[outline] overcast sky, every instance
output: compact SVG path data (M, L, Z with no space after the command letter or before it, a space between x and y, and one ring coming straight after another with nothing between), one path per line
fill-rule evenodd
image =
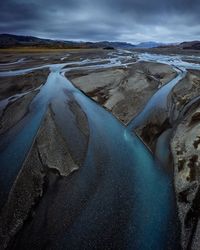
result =
M99 40L124 41L135 43L146 41L173 42L178 42L187 40L200 40L200 0L1 0L0 7L0 33L10 33L26 35L30 35L48 38L72 40L86 40L95 41Z

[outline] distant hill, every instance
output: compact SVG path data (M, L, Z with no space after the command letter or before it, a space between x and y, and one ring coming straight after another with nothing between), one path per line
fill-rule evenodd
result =
M171 48L183 50L183 49L192 50L200 50L200 41L190 41L188 42L184 42L177 44L169 44L153 42L143 42L136 45L135 44L135 48L145 49L156 48L164 49L165 48Z
M148 42L142 42L134 46L137 48L154 48L159 47L167 45L163 43L159 43L150 41Z
M80 48L97 48L116 49L120 48L121 49L135 49L133 48L140 49L152 49L156 48L165 49L171 48L183 50L183 49L192 50L200 50L200 41L182 42L184 43L176 44L176 45L153 42L152 41L148 42L143 42L136 45L130 44L132 43L120 42L111 42L107 41L93 42L85 42L65 41L49 39L45 39L31 36L25 36L9 34L0 34L0 48L16 48L20 47L43 48L57 49Z
M183 49L187 49L200 50L200 41L192 41L188 42L184 42L179 44L179 46Z
M73 47L71 48L77 47L81 47L81 44L69 41L60 41L48 39L44 39L36 37L30 36L23 36L8 34L0 34L0 48L4 48L23 47L36 47L55 48L66 48Z
M114 42L105 41L101 42L94 43L96 44L100 47L111 47L125 49L130 49L135 48L135 45L131 44L132 43L120 42Z
M184 42L176 44L175 44L164 45L160 47L158 48L165 49L177 49L181 51L182 50L200 50L200 41L187 41L189 42Z
M23 36L8 34L0 34L0 48L6 48L27 47L34 47L39 48L37 47L46 48L55 48L59 49L76 48L113 48L130 49L135 47L135 46L129 43L123 42L111 42L107 41L97 42L84 42L64 41L48 39L44 39L36 37L30 36Z

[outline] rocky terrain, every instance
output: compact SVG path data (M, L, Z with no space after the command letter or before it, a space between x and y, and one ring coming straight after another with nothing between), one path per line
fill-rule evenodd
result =
M200 225L200 205L199 207L200 199L200 146L200 126L199 122L200 118L200 109L198 108L188 113L188 114L180 123L178 126L171 142L171 146L174 159L175 175L175 187L177 196L177 200L179 211L179 215L182 226L182 243L183 249L191 249L195 250L199 249L200 245L199 239Z
M171 94L170 97L172 99L171 102L174 103L173 110L172 109L173 115L173 120L176 120L182 109L192 100L199 96L200 90L200 72L199 70L195 70L189 69L187 74L185 78L178 83L173 89Z
M199 169L200 165L200 124L199 126L200 118L199 100L200 90L200 75L199 71L189 70L189 72L185 78L174 88L172 93L173 101L175 104L175 110L174 117L178 120L174 129L173 136L171 142L171 148L174 160L174 174L175 186L179 211L179 216L182 227L182 243L183 249L188 249L197 250L200 246L199 238L200 226L200 222L199 218L200 214L200 208L199 204L200 200L200 173ZM176 114L181 113L182 109L182 115L178 118Z

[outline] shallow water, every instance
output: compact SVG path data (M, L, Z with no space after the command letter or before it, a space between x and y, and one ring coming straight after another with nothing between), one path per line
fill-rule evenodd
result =
M179 249L179 236L180 232L177 220L175 196L173 188L173 181L172 176L167 174L152 156L150 152L135 134L131 132L109 113L74 87L62 74L75 68L70 68L70 64L59 64L55 65L49 65L51 72L46 83L29 106L29 114L6 135L2 138L0 148L0 160L1 164L0 175L2 206L8 194L34 139L48 105L53 98L60 98L60 92L64 90L73 96L88 118L90 131L89 143L86 158L82 167L68 179L64 179L57 184L57 189L61 191L55 196L51 190L47 191L36 210L34 218L25 225L16 243L16 249L34 249L35 245L44 248L48 242L55 249L90 249L94 248L103 249L140 249L144 250L151 249ZM163 87L152 97L145 110L140 115L139 122L143 121L150 109L159 103L166 108L167 96L171 89L185 74L185 70L180 70L178 76L168 84ZM51 221L46 223L44 213L45 209L51 210L53 203L57 206L52 215L60 229L46 239ZM118 58L112 58L107 65L91 65L84 68L110 67L123 65ZM74 223L66 224L62 223L66 218L70 218ZM2 72L1 76L11 75L9 72ZM64 123L59 123L61 130L65 129ZM80 66L89 63L85 61L76 65ZM23 70L11 74L24 74ZM61 98L60 103L66 101ZM61 69L65 66L69 67L65 69Z
M100 106L72 86L70 82L61 75L57 75L57 81L63 86L63 82L66 86L66 90L71 93L77 102L86 114L89 122L90 134L89 142L86 159L82 167L66 181L67 185L65 190L65 184L59 182L56 188L64 191L58 193L53 202L51 197L52 193L47 194L43 199L35 212L34 219L26 225L16 245L16 248L25 249L32 249L36 242L41 248L45 246L46 233L48 235L49 225L45 224L45 219L42 215L44 210L48 207L48 210L54 209L54 219L60 227L59 232L55 232L54 236L48 238L48 242L54 250L58 244L60 249L92 249L96 248L101 249L169 249L173 247L179 250L179 237L173 186L171 179L162 169L141 141L115 118ZM64 218L68 218L69 215L73 223L66 226L62 222ZM55 209L53 203L57 204Z
M187 72L187 69L195 69L200 70L200 65L198 64L191 63L182 61L182 57L177 55L178 56L170 56L155 54L143 53L138 55L139 61L142 61L155 62L167 64L172 66L177 73L177 76L169 82L160 88L150 99L147 103L142 111L135 117L129 122L128 127L131 131L132 130L144 124L151 117L152 113L155 109L161 109L163 113L164 112L168 112L169 107L168 106L168 96L175 85L186 76Z
M61 98L61 92L63 88L62 83L58 83L57 80L61 72L70 71L71 69L76 70L82 69L84 65L90 62L97 63L97 65L87 66L85 68L112 67L117 67L120 63L116 60L111 57L110 62L105 65L107 66L99 65L98 66L98 62L106 61L101 59L89 60L89 59L78 62L72 62L57 64L44 65L36 67L19 70L0 72L0 77L14 76L18 75L22 75L36 70L45 68L49 68L51 72L48 77L46 84L40 88L40 92L36 96L30 104L28 108L29 111L26 116L9 131L5 135L1 135L0 140L0 161L1 165L0 172L0 207L3 205L13 184L15 179L32 144L35 136L40 125L43 117L52 98ZM13 101L12 98L19 98L28 93L27 91L23 93L15 95L0 101L0 107L3 111L9 103ZM72 65L78 65L75 69ZM66 69L61 70L64 66Z

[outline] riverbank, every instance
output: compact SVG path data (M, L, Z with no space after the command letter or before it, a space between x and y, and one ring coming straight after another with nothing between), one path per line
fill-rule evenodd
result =
M199 124L200 118L199 100L200 92L200 71L193 70L189 70L187 76L175 86L172 92L172 98L175 105L175 109L174 116L178 121L173 134L171 142L171 146L174 162L174 173L175 187L179 212L179 216L182 227L182 243L183 249L187 249L198 250L200 246L199 236L200 210L199 204L200 198L200 147L199 149L200 141L199 135L200 133L200 128ZM184 112L179 119L178 115L182 110Z
M1 82L0 87L0 101L3 99L10 97L16 94L21 94L28 91L31 91L39 87L43 84L45 84L46 81L50 71L48 70L50 69L42 69L40 70L36 70L33 72L25 74L14 76L2 77L0 78Z
M35 208L42 198L47 189L51 188L51 183L56 179L65 177L78 170L83 163L85 156L81 160L74 158L74 155L69 147L73 142L66 143L58 124L57 124L54 112L51 107L49 107L32 146L16 179L9 194L9 196L1 211L0 218L0 248L6 248L11 245L14 238L24 224L33 214ZM74 101L71 101L69 107L75 115L78 122L80 131L83 130L86 136L85 148L83 152L79 152L80 154L85 155L87 151L87 147L89 132L87 123L87 119L84 114Z
M55 50L57 49L51 50L36 50L38 49L32 50L12 50L8 49L2 50L0 48L0 71L23 69L44 65L60 63L71 62L78 62L83 60L99 58L100 59L108 58L108 54L112 52L106 50L100 49L81 49Z
M107 109L114 115L122 122L126 124L136 115L141 111L151 96L162 86L175 77L176 73L170 66L157 63L139 62L126 67L127 68L110 69L94 71L84 71L82 76L81 72L76 73L70 72L65 75L72 81L74 85L100 104Z

